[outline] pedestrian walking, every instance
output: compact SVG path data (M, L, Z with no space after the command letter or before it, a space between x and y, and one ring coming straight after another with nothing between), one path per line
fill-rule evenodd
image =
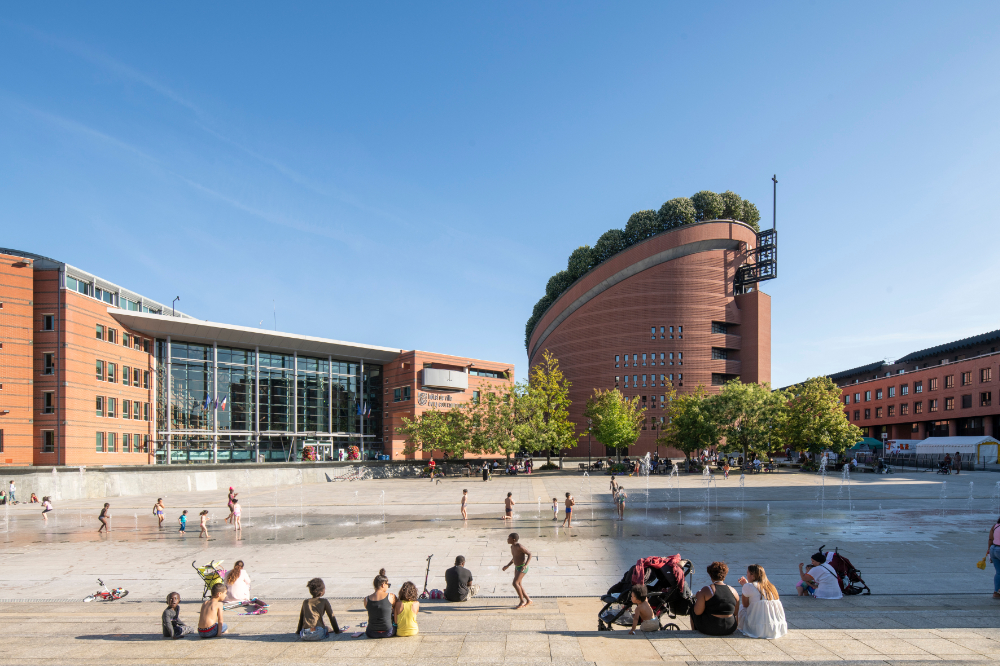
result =
M516 609L520 609L533 604L523 586L523 580L529 569L529 565L532 555L519 541L519 535L516 533L511 533L508 538L507 543L511 545L512 560L501 569L505 571L513 564L515 573L512 584L518 595L519 603Z

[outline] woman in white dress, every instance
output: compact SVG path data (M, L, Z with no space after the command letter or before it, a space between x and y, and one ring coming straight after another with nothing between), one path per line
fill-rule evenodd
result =
M779 595L774 585L768 581L764 568L758 564L748 566L746 577L739 578L739 583L743 586L741 592L741 604L745 610L739 613L738 630L748 637L772 639L780 638L787 633L787 624Z

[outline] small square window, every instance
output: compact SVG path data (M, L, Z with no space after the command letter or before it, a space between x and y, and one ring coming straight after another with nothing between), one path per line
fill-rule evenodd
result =
M860 419L860 410L854 410L854 420L856 421Z
M980 403L982 407L986 407L991 406L991 392L982 392L980 395Z
M887 409L887 413L888 417L894 417L895 415L895 406L890 405Z
M945 389L950 389L954 388L954 375L945 376Z
M923 382L921 381L915 381L914 384L914 393L918 393L918 394L923 392Z
M970 394L961 396L962 406L963 409L967 409L972 407L972 395Z
M934 412L938 411L938 399L934 399L929 401L929 406L928 404L929 410L930 412Z
M875 399L880 401L883 397L883 390L881 389L876 389L875 394Z
M919 414L923 413L923 402L921 401L915 401L914 406L914 412L915 414Z
M982 383L991 382L991 368L982 368L980 371L980 382Z
M42 317L42 330L47 331L51 331L55 330L55 316L52 314L43 314Z
M908 395L909 391L909 385L907 384L902 384L900 387L900 396L904 396Z
M882 418L883 410L881 407L877 407L876 410L876 418Z
M962 386L967 386L972 384L972 371L962 372L961 376Z
M945 411L949 411L954 410L954 397L949 397L945 399Z
M900 414L901 416L905 416L909 414L909 405L908 403L904 403L900 405Z

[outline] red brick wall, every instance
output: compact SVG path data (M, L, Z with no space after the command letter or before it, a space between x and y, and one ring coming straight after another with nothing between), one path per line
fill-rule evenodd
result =
M749 293L736 296L735 303L740 311L742 322L739 328L742 346L741 380L745 382L770 383L771 379L771 297L765 293L758 290Z
M498 386L509 381L473 376L469 377L469 389L463 392L444 391L431 389L425 390L419 387L419 374L425 363L431 363L434 368L464 370L470 366L481 370L509 371L513 382L514 365L417 351L404 351L396 359L384 365L385 383L383 423L384 450L394 459L429 459L432 455L440 459L443 455L437 451L406 455L402 452L406 446L405 438L395 433L395 429L402 424L402 417L413 418L430 408L419 405L419 393L448 394L455 405L464 404L471 400L474 391L489 385ZM410 386L411 398L408 402L393 403L394 389Z
M0 427L3 431L3 450L0 454L0 465L30 465L32 461L32 408L33 304L34 296L32 263L30 259L8 255L0 254L0 303L4 304L0 312L0 385L0 413Z
M908 372L842 386L842 404L845 396L850 396L851 403L843 405L850 421L859 427L871 429L870 436L880 440L881 427L885 426L889 439L926 439L930 424L935 421L950 421L949 428L951 436L957 434L957 420L973 417L983 418L984 434L996 437L998 433L994 431L994 419L1000 415L1000 352ZM983 391L991 393L991 405L981 407L980 396ZM971 395L972 407L962 408L963 395ZM971 384L963 386L961 378L965 372L971 373ZM982 369L990 369L990 381L980 381ZM953 388L945 388L948 375L954 378ZM954 399L954 409L946 409L947 398ZM922 393L915 393L915 382L922 382ZM931 400L937 400L937 411L930 412ZM916 401L922 402L922 413L916 413ZM908 388L908 396L901 395L901 387L905 384ZM937 389L931 390L931 379L937 379ZM895 389L895 396L890 398L888 394L890 386ZM864 395L871 391L871 400L865 402ZM901 414L904 403L908 409L908 415ZM878 389L882 391L882 399L876 399ZM856 392L862 398L858 403L854 398ZM855 409L861 414L859 419L854 418ZM870 410L870 418L865 418L865 409ZM913 423L918 425L917 432L912 430ZM894 414L891 418L888 414L891 406ZM876 415L879 408L883 411L881 417Z

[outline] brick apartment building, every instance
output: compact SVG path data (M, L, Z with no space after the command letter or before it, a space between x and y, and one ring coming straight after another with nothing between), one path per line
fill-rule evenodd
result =
M842 400L847 418L864 431L866 436L878 439L922 439L938 436L997 436L1000 432L1000 395L997 388L1000 354L1000 330L906 354L893 363L878 362L829 375L842 390Z
M367 454L390 453L399 458L403 443L387 444L400 415L420 413L423 401L447 405L468 401L483 381L508 381L497 376L514 370L512 365L201 321L68 264L30 253L0 248L0 465L116 465L293 460L309 445L323 457L335 457L336 450L356 445ZM384 411L397 389L414 402L397 401ZM442 384L437 371L451 372L455 381ZM441 398L428 401L427 390Z

